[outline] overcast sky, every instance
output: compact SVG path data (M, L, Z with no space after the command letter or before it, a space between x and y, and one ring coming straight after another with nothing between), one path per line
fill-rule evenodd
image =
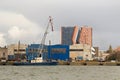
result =
M60 32L61 26L73 26L77 25L80 26L87 25L92 27L93 29L93 46L99 46L101 50L102 49L108 49L108 46L111 45L115 48L115 47L120 46L120 0L0 0L0 46L4 46L9 44L16 43L17 43L20 39L21 43L25 43L29 44L34 43L40 43L45 29L47 25L48 21L48 17L51 16L53 17L54 31L55 32L50 32L49 30L49 33L47 37L46 44L48 44L48 41L51 40L52 42L52 44L59 44L60 42Z

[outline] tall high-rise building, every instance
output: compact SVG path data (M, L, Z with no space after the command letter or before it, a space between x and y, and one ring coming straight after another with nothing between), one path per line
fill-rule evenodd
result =
M73 26L75 27L61 27L61 44L63 44L70 45L79 43L79 37L81 36L78 36L80 33L79 27L77 26Z
M72 37L74 29L74 27L61 27L61 44L70 45L72 45Z
M87 44L91 46L92 46L92 28L87 26L82 26L81 29L79 41L79 43L83 44Z
M92 46L92 28L91 27L87 27L85 26L81 27L81 31L78 26L73 26L75 27L62 27L61 30L61 44L71 45L74 44L86 44Z

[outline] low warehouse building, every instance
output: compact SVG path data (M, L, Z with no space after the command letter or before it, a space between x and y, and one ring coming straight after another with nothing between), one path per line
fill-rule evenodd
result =
M41 54L43 58L43 60L69 60L69 46L67 45L47 45L49 46L45 45L43 49L43 53ZM38 52L40 52L41 46L40 44L31 44L31 46L30 44L26 50L26 54L27 58L28 61L33 60L37 57L39 56L37 55L41 53Z
M73 44L75 45L70 45L70 59L71 57L72 61L79 60L92 60L93 59L92 56L93 54L91 52L91 46L90 45L82 44Z

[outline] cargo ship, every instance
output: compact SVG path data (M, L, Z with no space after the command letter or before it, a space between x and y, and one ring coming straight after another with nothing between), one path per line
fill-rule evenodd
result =
M54 65L52 66L57 65L57 62L42 62L36 63L24 62L14 62L13 65L18 66L50 66Z
M53 65L58 65L58 62L56 61L43 61L41 57L37 58L35 60L31 60L30 62L14 62L13 65L18 66L53 66L51 65L55 66Z

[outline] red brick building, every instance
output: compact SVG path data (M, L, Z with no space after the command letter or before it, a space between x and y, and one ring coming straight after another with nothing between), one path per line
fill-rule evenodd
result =
M81 28L79 41L80 44L86 44L92 46L92 28L90 27L84 26L82 27Z

